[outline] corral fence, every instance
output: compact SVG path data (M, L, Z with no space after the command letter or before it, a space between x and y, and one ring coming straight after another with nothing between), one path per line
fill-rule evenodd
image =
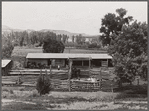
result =
M57 71L54 73L53 71L52 74L47 74L50 75L51 84L52 88L52 90L63 91L96 91L105 90L109 90L113 92L113 89L118 87L118 85L110 78L112 78L111 75L112 75L110 71L94 70L90 70L90 72L87 70L82 70L81 73L82 76L90 76L98 79L98 81L94 81L82 80L75 80L73 79L69 80L68 77L68 72L66 71L59 72ZM29 75L34 75L45 74L45 70L42 70L42 73L40 70L24 71L19 70L17 71L12 70L9 74L14 76L2 76L2 85L17 86L31 86L35 87L36 85L36 79L35 79L30 82L23 81L23 83L19 84L17 84L18 79L23 75L27 75L23 77L27 77ZM20 76L17 76L18 75Z
M98 82L82 81L76 80L72 80L69 84L69 81L67 80L61 80L55 79L51 79L51 87L53 91L84 91L90 92L97 91L109 91L113 92L115 87L116 88L117 88L116 84L114 87L114 82L111 80L105 80L107 81L103 80ZM33 84L27 83L18 84L16 83L17 79L12 80L14 81L2 81L2 86L22 86L35 87L36 85L36 83ZM70 87L70 90L69 89Z

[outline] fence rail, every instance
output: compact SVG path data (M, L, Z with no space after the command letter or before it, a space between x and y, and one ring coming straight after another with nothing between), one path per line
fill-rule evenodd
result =
M47 73L50 77L51 78L51 82L52 90L69 91L69 88L72 91L98 91L104 89L110 89L118 87L114 82L109 80L110 77L111 79L110 73L109 71L93 70L91 68L90 72L89 70L81 70L81 76L85 76L87 77L94 76L94 77L99 79L99 81L93 82L85 80L83 81L84 80L77 81L79 80L70 80L70 82L69 83L68 76L68 71L64 70L60 71L60 72L56 70L52 72L52 75L48 69ZM34 75L36 77L38 77L35 75L39 75L41 72L40 70L11 70L10 73L11 76L2 76L2 85L7 85L18 86L18 84L16 84L16 82L20 76L21 75L26 75L28 76L24 76L24 79L22 84L19 85L21 86L31 86L35 87L36 85L35 83L37 78L33 78L35 77L30 78L28 75ZM45 70L42 70L42 75L43 74L45 74ZM30 81L28 79L32 80L32 82L28 83L26 83ZM101 80L102 78L102 82Z

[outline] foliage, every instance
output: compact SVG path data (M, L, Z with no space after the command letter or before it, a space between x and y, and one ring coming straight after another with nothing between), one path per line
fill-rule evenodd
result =
M113 56L113 63L115 68L115 72L118 76L120 78L121 82L130 82L134 80L134 76L138 75L147 80L147 24L145 23L137 23L135 20L135 22L128 26L126 25L124 25L120 34L119 35L113 34L114 40L112 40L109 48L108 51L111 56Z
M10 58L13 50L14 48L13 42L10 38L9 40L9 35L4 36L3 34L2 39L2 58Z
M60 41L55 40L50 38L46 38L43 43L43 52L46 53L63 53L65 47L63 43Z
M84 37L80 34L75 36L77 44L82 45L84 44L86 39L84 38L86 37Z
M66 43L67 42L69 37L68 36L63 34L62 41L64 43Z
M35 46L33 45L37 46L35 47L42 46L44 39L50 37L52 39L63 42L64 44L67 43L69 36L65 35L66 34L60 35L62 34L56 35L57 34L49 31L34 31L26 30L24 31L19 31L5 32L1 35L6 36L7 36L7 38L12 40L14 42L14 46Z
M73 44L75 41L74 42L75 36L73 34L72 39Z
M101 48L101 45L99 45L96 43L91 43L93 44L90 44L89 43L88 48Z
M50 92L51 88L51 83L49 78L48 77L46 73L46 75L40 74L39 78L37 80L36 88L39 94L40 92L40 95L43 95Z
M129 26L129 22L133 20L131 19L134 17L130 16L124 18L125 14L126 16L127 11L124 9L122 8L118 9L116 10L116 11L118 14L118 16L114 15L116 14L110 13L106 14L102 20L102 24L100 25L102 25L100 29L100 31L102 34L101 38L100 38L102 41L103 46L106 45L110 44L112 38L113 40L114 38L114 37L110 35L115 33L117 36L119 32L120 31L122 30L122 26L128 24Z

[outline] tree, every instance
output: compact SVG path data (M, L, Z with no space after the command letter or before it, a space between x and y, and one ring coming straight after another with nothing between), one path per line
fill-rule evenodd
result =
M65 43L66 43L67 39L67 35L64 35L63 33L62 38L62 42Z
M115 68L115 74L120 78L121 82L131 82L133 81L135 76L138 75L147 80L147 24L145 23L137 23L137 21L135 21L135 22L128 26L129 25L124 25L122 28L121 34L120 32L119 35L113 34L113 36L115 39L111 41L110 48L109 46L108 52L112 57L113 55L113 64Z
M36 88L37 90L40 94L41 95L43 95L50 92L51 88L51 82L48 76L47 77L47 73L46 75L42 74L40 74L37 80Z
M19 45L22 46L23 46L24 41L24 37L22 36L20 36ZM22 35L22 34L21 33L21 35Z
M100 29L100 31L102 34L101 38L100 38L102 41L102 43L104 46L109 44L110 45L111 40L114 39L111 35L115 33L117 36L118 34L121 30L123 25L127 25L125 24L129 25L130 21L132 21L132 18L134 17L130 16L124 18L125 14L126 16L127 11L125 9L121 8L120 9L116 9L116 11L118 14L118 16L117 16L114 14L110 13L106 14L102 20L102 24L100 25L102 25Z
M81 34L80 34L76 36L76 40L77 44L83 45L82 44L82 38L83 38Z
M84 37L81 38L81 43L84 44L85 44L86 38Z
M2 36L2 58L10 58L13 50L14 49L13 40L12 42L9 35L4 36L3 34Z
M61 41L53 40L50 38L45 38L44 42L43 43L43 52L46 53L63 53L65 47L63 43Z
M72 39L72 43L76 42L73 40L75 40L75 36L73 34Z

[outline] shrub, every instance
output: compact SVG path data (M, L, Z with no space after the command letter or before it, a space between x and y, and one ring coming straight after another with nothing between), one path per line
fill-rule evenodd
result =
M14 94L13 90L10 90L10 94Z
M96 43L91 43L93 44L90 44L89 43L88 48L101 48L101 45Z
M39 78L37 80L36 88L39 94L40 92L40 95L43 95L50 92L51 88L51 84L50 80L47 76L47 74L45 75L40 74Z
M34 91L32 97L37 97L40 96L36 93Z

